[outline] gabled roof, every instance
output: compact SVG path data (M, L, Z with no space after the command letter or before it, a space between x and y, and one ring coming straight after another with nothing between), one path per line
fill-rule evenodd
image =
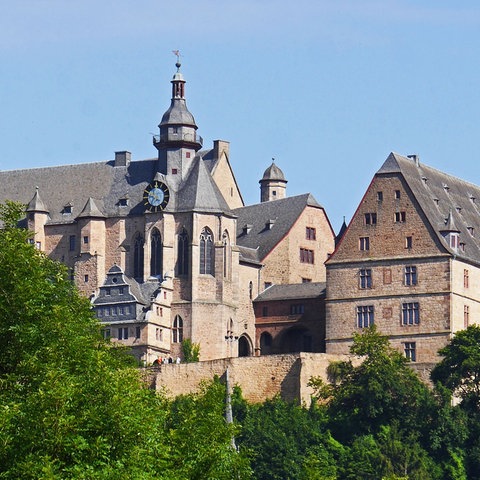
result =
M77 218L105 218L105 215L100 211L93 198L91 196L87 201L83 209Z
M229 207L211 176L211 175L201 158L196 157L193 165L188 175L180 189L177 195L176 211L182 211L220 212L226 213L230 211Z
M420 163L417 157L408 158L392 152L375 175L385 175L398 173L402 175L418 202L432 228L447 251L456 256L476 263L480 263L480 187L468 182ZM453 250L445 239L441 232L459 232L460 242L465 244L465 249Z
M311 194L307 193L301 195L257 204L234 209L233 212L237 217L237 244L242 247L246 247L258 251L258 260L262 261L272 250L286 235L295 223L303 211L308 206L324 209Z
M254 299L254 302L286 300L292 300L325 297L326 289L326 282L308 282L308 283L274 285L272 285L265 290Z
M0 203L4 203L7 199L29 204L37 187L42 197L48 200L49 223L64 223L73 222L83 209L90 197L95 199L96 206L106 217L117 216L125 216L129 214L142 214L144 210L143 201L143 193L145 188L153 178L156 172L157 163L156 159L131 162L128 166L114 166L114 161L101 162L7 171L0 171ZM128 206L122 208L119 204L119 199L128 197ZM72 205L72 214L66 216L63 212L66 205Z

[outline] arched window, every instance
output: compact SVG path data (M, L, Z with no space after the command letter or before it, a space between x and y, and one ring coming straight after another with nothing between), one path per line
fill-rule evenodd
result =
M178 236L177 253L177 275L184 275L188 274L189 270L189 242L188 235L184 227L181 232Z
M214 246L213 235L211 231L206 226L202 231L200 237L200 263L199 274L207 274L214 275Z
M134 278L137 280L143 281L144 271L144 240L143 236L138 232L134 240Z
M172 330L172 342L175 343L181 343L183 340L183 322L182 318L178 315L176 315L174 319Z
M163 256L162 241L161 236L159 231L155 228L152 232L151 237L151 244L150 273L151 276L161 276L163 267Z
M227 231L225 231L222 236L223 254L223 276L227 278L231 277L230 276L231 260L231 250L229 236Z

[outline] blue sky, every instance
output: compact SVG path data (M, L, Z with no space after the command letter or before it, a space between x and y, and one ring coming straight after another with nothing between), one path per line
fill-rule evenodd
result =
M288 178L288 195L311 192L325 208L336 231L345 215L349 221L372 177L391 151L420 155L420 161L480 185L477 144L480 134L480 67L480 5L477 1L335 0L235 0L160 0L114 1L18 0L4 4L0 21L0 170L110 160L116 150L130 150L135 161L156 156L150 139L170 101L170 80L175 70L173 50L180 49L188 106L194 115L206 147L215 139L231 141L231 162L247 204L259 202L259 180L273 156Z

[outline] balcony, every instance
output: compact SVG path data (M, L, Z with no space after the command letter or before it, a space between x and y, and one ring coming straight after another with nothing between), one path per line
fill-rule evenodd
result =
M185 144L190 145L197 150L203 146L203 138L195 133L166 133L168 134L156 135L153 136L153 144L158 148L160 148L166 144L176 144L180 145Z

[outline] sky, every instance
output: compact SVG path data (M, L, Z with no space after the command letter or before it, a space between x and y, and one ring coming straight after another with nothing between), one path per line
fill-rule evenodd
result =
M288 179L288 196L309 192L323 205L336 233L345 217L348 223L371 180L391 151L405 155L418 153L421 162L479 185L480 179L477 145L480 138L480 5L479 1L335 0L78 0L0 0L2 14L0 18L0 170L7 170L112 160L115 151L129 150L134 161L157 156L151 137L158 132L158 123L171 102L171 79L176 70L174 50L180 50L188 108L195 118L206 148L216 139L230 141L230 160L246 204L259 203L259 180L273 159Z

